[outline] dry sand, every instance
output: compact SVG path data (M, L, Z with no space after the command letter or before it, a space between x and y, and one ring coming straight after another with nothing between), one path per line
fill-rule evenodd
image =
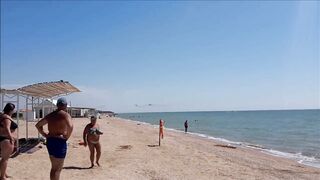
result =
M68 142L68 152L61 176L61 180L77 179L75 180L106 179L190 179L194 180L203 179L304 179L320 179L320 169L310 167L299 164L294 161L265 154L257 150L240 148L232 149L230 148L215 146L221 143L187 134L165 130L165 137L162 142L161 147L157 146L158 142L158 129L148 125L122 120L118 118L105 118L98 121L104 134L101 136L102 152L102 156L100 162L103 167L95 167L91 169L86 169L90 166L89 153L89 149L77 144L82 140L82 132L84 127L89 121L89 119L74 119L74 131L72 136ZM50 163L45 145L39 144L43 147L31 154L23 153L16 157L9 160L8 173L14 180L30 179L34 180L39 179L49 179ZM29 137L37 137L37 133L33 123L29 123ZM20 137L24 137L25 129L23 123L20 127Z

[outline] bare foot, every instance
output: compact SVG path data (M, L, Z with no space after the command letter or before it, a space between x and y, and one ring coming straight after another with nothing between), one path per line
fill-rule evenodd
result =
M96 163L100 168L100 165L98 161Z
M1 179L1 180L5 180L6 178L10 178L13 177L8 175L8 174L4 174L6 175L2 178Z

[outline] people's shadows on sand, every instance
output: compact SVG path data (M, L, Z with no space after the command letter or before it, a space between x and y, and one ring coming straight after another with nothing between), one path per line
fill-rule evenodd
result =
M149 147L159 147L159 145L146 145Z
M14 152L12 153L11 158L13 158L17 157L20 153L24 153L31 154L38 150L42 148L42 146L37 146L40 144L41 140L42 139L34 138L27 138L29 139L23 138L21 138L17 141L19 141L19 151L17 151L17 147L14 148Z
M91 169L94 167L83 167L69 166L65 166L67 167L63 167L63 169L76 170L82 170Z
M119 145L117 151L125 150L129 150L134 146L130 145L121 145L120 147Z

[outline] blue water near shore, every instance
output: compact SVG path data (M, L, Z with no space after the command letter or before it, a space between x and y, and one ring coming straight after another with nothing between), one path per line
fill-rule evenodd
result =
M174 129L184 131L184 121L188 119L189 125L189 132L202 137L223 141L229 144L251 148L255 148L267 153L277 156L284 157L297 160L300 163L320 168L320 110L271 110L269 111L224 111L202 112L168 112L146 113L127 113L119 114L119 117L148 123L158 125L160 117L166 121L165 127Z

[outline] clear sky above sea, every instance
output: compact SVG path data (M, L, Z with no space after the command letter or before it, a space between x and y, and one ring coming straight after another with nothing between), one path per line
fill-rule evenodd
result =
M119 112L224 110L292 109L320 108L320 35L320 1L268 1L258 2L219 1L187 2L115 1L69 1L65 2L53 1L1 1L1 87L10 88L46 81L68 80L83 92L67 96L74 106L87 106Z

